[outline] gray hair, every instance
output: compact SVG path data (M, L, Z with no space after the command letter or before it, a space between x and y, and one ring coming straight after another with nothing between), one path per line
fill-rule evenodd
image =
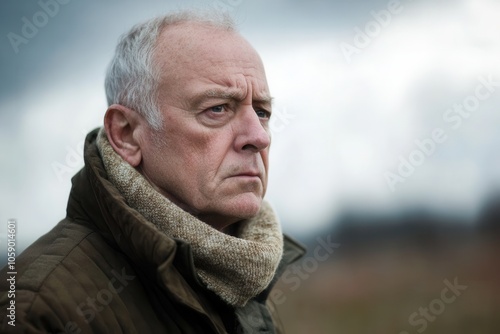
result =
M166 27L183 23L200 23L229 31L235 31L235 25L230 16L222 12L202 12L187 10L157 17L135 26L128 32L122 35L116 48L114 56L107 70L105 81L105 88L108 105L120 104L135 110L143 116L154 130L161 130L163 123L163 119L158 107L157 96L160 74L154 60L154 53L159 35Z

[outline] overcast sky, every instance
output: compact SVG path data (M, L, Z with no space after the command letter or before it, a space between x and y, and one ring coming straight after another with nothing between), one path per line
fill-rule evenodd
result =
M81 147L85 134L101 124L106 105L103 84L105 71L119 36L134 24L169 10L195 6L228 9L234 16L242 33L255 47L263 58L272 94L275 98L270 180L267 198L274 204L286 231L299 234L330 224L345 210L373 212L397 212L414 207L473 217L485 196L500 187L500 64L500 2L493 0L432 1L302 1L296 0L266 1L232 0L198 1L90 1L74 0L55 6L55 0L27 1L3 0L0 5L1 86L0 97L0 221L17 218L19 242L24 246L49 229L64 217L71 176L82 166Z

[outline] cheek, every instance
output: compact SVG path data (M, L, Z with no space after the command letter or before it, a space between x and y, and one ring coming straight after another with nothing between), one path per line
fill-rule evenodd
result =
M206 128L199 124L194 118L178 119L167 118L164 139L165 144L161 151L161 155L166 155L169 162L166 164L176 172L185 184L189 184L191 187L196 186L205 188L217 180L217 175L224 167L225 161L232 146L233 134L229 127L213 128Z
M198 152L197 156L199 157L198 162L200 165L200 172L204 175L200 175L206 180L210 182L215 182L220 174L225 172L225 168L231 163L228 160L229 151L231 146L226 141L219 137L214 138L207 138L205 143Z
M194 135L190 135L188 140L183 139L178 145L177 153L182 160L186 172L189 172L190 183L196 180L200 188L210 187L215 182L217 182L217 178L224 167L225 160L231 147L229 139L222 134L212 130L213 131L203 131Z

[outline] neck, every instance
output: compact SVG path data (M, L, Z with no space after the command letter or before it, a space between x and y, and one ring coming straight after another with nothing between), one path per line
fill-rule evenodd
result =
M225 233L229 235L234 235L235 230L237 230L237 223L239 220L235 218L225 217L215 214L198 214L190 213L195 216L200 220L211 226L215 229L221 232Z

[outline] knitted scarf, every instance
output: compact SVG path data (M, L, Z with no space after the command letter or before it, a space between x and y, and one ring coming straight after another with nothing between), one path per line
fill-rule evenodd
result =
M254 217L241 222L236 236L231 236L217 230L183 210L154 189L144 177L116 153L109 142L106 134L102 128L97 139L97 145L110 180L127 201L128 205L139 212L162 232L171 237L181 239L189 243L192 249L196 273L207 288L215 293L228 304L235 306L244 306L248 300L262 292L270 283L278 266L283 250L283 240L279 222L272 209L268 203L264 201L259 213Z

